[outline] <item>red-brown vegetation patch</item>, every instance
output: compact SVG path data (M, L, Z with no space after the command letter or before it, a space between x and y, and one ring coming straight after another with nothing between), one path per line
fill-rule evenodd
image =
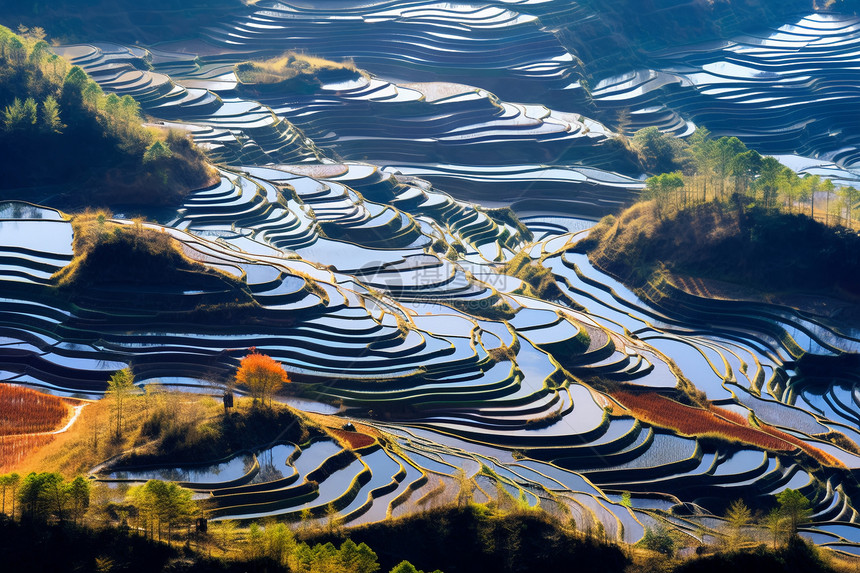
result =
M50 443L56 437L52 434L35 434L31 435L6 436L0 437L0 473L4 473L13 469L22 461L36 450Z
M351 449L359 449L367 447L375 443L375 438L357 431L349 431L340 429L326 428L327 432L338 439L339 441L348 443Z
M792 444L801 449L821 463L825 465L840 467L844 467L843 463L833 456L811 445L796 437L781 431L767 424L760 423L758 427L760 431ZM739 424L745 425L749 427L749 421L739 414L711 405L710 409L715 412L721 417Z
M357 449L367 447L375 443L382 435L378 430L370 426L353 421L354 430L344 430L343 427L344 420L338 417L329 415L313 413L304 413L310 420L323 428L325 432L337 440L346 447Z
M743 416L725 409L710 405L708 409L684 405L654 392L638 393L620 391L612 393L612 397L629 410L638 419L655 426L671 429L682 435L696 437L713 437L747 444L773 451L790 451L800 448L821 463L832 466L842 466L840 462L833 457L786 433L765 424L754 426Z
M27 434L54 431L70 413L70 409L62 398L42 393L31 389L8 385L0 385L0 436L8 436L18 434Z

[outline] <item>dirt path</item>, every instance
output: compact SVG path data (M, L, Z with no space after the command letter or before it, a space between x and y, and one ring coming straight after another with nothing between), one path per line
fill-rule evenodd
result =
M1 439L36 436L53 435L64 433L70 429L77 420L85 406L89 405L89 402L84 402L73 407L74 413L65 426L59 429L50 431L29 433L12 434L0 436Z
M69 430L72 426L77 420L81 413L84 407L86 407L89 403L85 402L73 407L74 413L72 417L64 427L60 429L43 433L46 435L50 435L63 433Z

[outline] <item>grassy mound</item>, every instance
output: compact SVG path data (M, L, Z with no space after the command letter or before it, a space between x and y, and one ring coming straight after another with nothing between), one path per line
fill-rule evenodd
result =
M277 405L273 408L239 408L226 415L214 415L211 409L207 418L187 417L176 417L173 411L177 407L173 404L156 408L144 419L136 440L139 447L125 455L117 465L133 466L166 463L206 463L277 441L289 441L295 443L303 443L313 436L325 435L323 431L315 424L286 406ZM179 397L167 397L174 400Z
M541 265L539 261L532 260L529 256L527 251L521 251L513 258L500 267L499 271L503 274L515 277L523 281L522 294L545 300L562 302L574 308L582 309L581 305L569 297L559 286L551 270Z
M838 570L822 559L819 549L796 538L791 540L787 546L774 550L761 546L753 550L724 552L689 560L674 568L674 573L721 573L727 571L754 571L758 573L828 573Z
M350 61L336 62L290 51L271 59L259 61L247 61L234 65L235 71L244 91L254 93L272 89L280 91L285 89L307 93L313 91L325 82L359 77L363 73Z
M73 219L74 237L73 247L75 255L71 263L59 271L54 277L58 290L73 300L92 297L94 289L123 299L125 303L135 307L136 295L145 295L139 302L151 310L179 309L194 310L186 307L191 304L250 304L253 300L244 283L232 277L187 258L181 251L178 242L164 232L145 227L140 223L126 225L110 222L108 213L102 211L82 213ZM189 291L204 292L203 298L182 296Z
M713 202L678 211L663 218L659 217L654 202L650 201L636 204L617 217L605 218L581 245L596 264L638 287L643 286L663 269L675 274L725 281L752 288L767 294L810 291L853 300L860 296L860 234L845 229L829 227L803 215L782 213L740 203L730 206Z
M7 470L16 471L23 475L31 471L56 471L70 478L86 472L109 459L115 459L115 464L124 466L188 464L207 463L278 441L301 443L314 436L331 435L324 425L283 405L276 404L271 408L253 408L249 398L238 398L235 406L226 416L221 401L205 395L158 390L157 386L150 386L147 392L130 395L123 405L123 432L117 437L115 403L110 397L89 404L69 431L53 436L54 441L7 466Z
M143 226L140 222L130 225L117 224L109 220L110 214L103 211L90 211L73 218L74 237L73 248L75 256L72 262L61 270L55 277L60 287L120 285L173 285L178 278L189 278L188 272L203 282L220 281L235 287L241 283L188 258L181 252L177 242L167 233ZM199 286L197 285L182 284L185 289Z

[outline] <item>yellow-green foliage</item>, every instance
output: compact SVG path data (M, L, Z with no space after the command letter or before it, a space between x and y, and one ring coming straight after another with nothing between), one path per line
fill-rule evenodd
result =
M150 258L159 259L165 263L171 263L174 268L205 269L202 265L190 260L182 254L173 240L167 233L144 227L140 220L131 225L124 225L112 222L110 212L105 210L83 212L71 219L74 232L73 247L75 256L71 263L59 271L54 278L59 286L69 286L82 278L81 273L102 271L107 273L108 268L95 269L91 268L95 258L102 259L101 251L106 250L114 251L122 249L126 250L126 255L138 258L142 254Z
M352 61L336 62L317 57L289 51L282 55L271 59L260 61L250 61L237 64L235 68L240 81L247 84L275 84L301 76L315 77L322 70L332 71L343 70L358 73L358 69Z
M623 253L625 259L631 261L638 261L644 242L652 238L657 231L657 220L656 207L653 201L636 203L617 217L611 216L604 217L591 231L588 237L582 246L589 249L590 260L600 263L617 260ZM645 276L651 274L649 268Z
M524 294L538 298L549 300L555 300L567 298L558 286L551 270L545 267L538 261L533 261L525 250L520 252L512 259L499 268L501 273L518 278L524 283Z
M61 85L68 68L66 61L53 53L45 40L45 32L40 28L35 28L24 34L16 34L6 27L0 26L0 72L0 84L13 88L8 91L26 91L28 95L41 99L51 87ZM0 103L10 103L6 99L11 99L0 90ZM13 96L21 97L23 93L14 93Z
M715 200L665 212L661 218L654 200L637 203L614 219L606 219L593 229L589 237L577 246L588 252L591 261L640 289L640 295L656 301L667 284L679 276L718 280L756 289L764 293L775 294L808 290L853 299L860 293L860 236L853 230L830 227L805 215L788 213L754 204L752 198L736 195L732 205Z
M181 133L143 128L139 103L128 95L106 94L79 66L72 66L51 51L44 39L44 32L35 29L19 35L0 25L0 129L7 137L0 137L0 157L13 166L0 181L0 188L18 189L45 186L62 186L63 192L51 189L50 201L75 208L90 205L163 205L179 203L182 196L190 190L214 183L215 173L205 163L205 156ZM44 169L45 157L50 158L52 169ZM29 195L28 200L39 200Z
M150 308L188 310L186 299L181 295L183 289L197 289L213 293L210 298L197 302L208 304L228 303L237 307L253 301L244 282L190 259L183 254L179 243L166 232L146 227L139 220L132 224L120 224L111 221L109 211L86 211L72 219L74 234L73 247L75 255L71 263L56 273L53 278L60 291L66 293L74 300L77 296L91 297L91 287L98 287L121 296L123 292L148 292L146 297L129 295L127 302L131 305L138 301Z

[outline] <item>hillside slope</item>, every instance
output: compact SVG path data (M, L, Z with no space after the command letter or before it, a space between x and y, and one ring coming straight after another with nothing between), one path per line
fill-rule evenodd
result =
M0 187L3 197L45 202L53 205L77 208L96 205L175 205L188 191L213 183L213 172L205 163L205 157L186 137L174 132L149 130L142 127L138 103L129 96L106 95L79 67L72 67L52 52L40 33L20 35L0 26L0 143L0 162L4 175Z
M733 208L714 202L682 210L661 219L652 200L634 205L616 218L605 218L581 247L588 250L591 259L600 266L634 284L641 286L662 269L678 274L721 280L755 288L765 292L807 291L853 298L860 296L860 235L844 228L829 227L805 215L781 213L750 206Z

